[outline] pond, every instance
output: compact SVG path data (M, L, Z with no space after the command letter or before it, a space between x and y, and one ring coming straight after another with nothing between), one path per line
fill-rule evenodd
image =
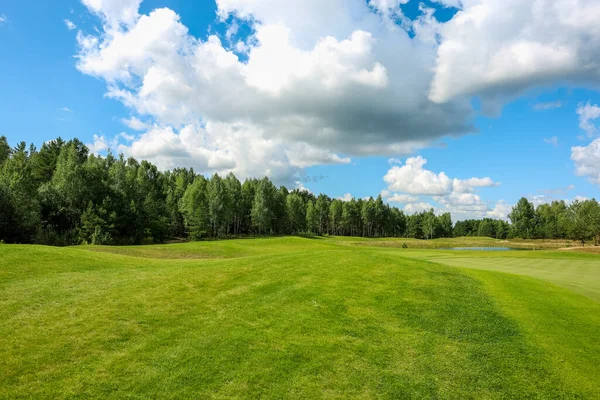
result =
M446 250L467 251L504 251L521 250L523 249L518 249L506 247L450 247L446 248L439 248L439 250Z

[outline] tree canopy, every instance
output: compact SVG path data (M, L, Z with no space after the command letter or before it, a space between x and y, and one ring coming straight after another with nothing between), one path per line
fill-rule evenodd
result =
M436 214L433 209L410 215L384 202L382 197L344 201L295 189L291 191L284 187L277 187L267 178L246 180L242 183L231 173L224 177L216 174L209 178L183 167L161 173L152 163L111 155L101 157L91 154L83 143L76 139L65 141L60 138L46 143L39 150L22 142L11 148L5 137L0 137L0 240L5 242L65 245L85 243L104 244L132 244L162 242L170 238L198 239L250 234L323 234L375 237L407 237L425 239L458 236L474 236L536 238L570 238L582 241L600 238L600 208L596 200L576 201L569 205L564 202L555 202L534 207L525 197L518 201L509 216L512 223L490 219L460 221L453 225L450 213Z

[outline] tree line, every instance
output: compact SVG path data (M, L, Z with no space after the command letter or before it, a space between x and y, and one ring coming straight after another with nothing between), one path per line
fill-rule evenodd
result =
M199 239L248 235L295 234L337 235L375 237L406 237L424 239L474 235L496 237L573 237L579 240L597 236L597 202L593 201L542 205L536 209L524 198L517 204L510 215L511 223L487 219L463 221L453 225L450 213L436 215L433 209L410 215L384 202L381 196L345 201L296 189L290 191L284 186L277 187L268 178L239 180L231 172L224 177L216 174L208 178L191 169L179 168L163 172L149 162L109 154L105 157L95 156L78 138L67 141L60 138L44 143L40 149L22 142L11 149L5 137L0 137L0 240L9 243L34 243L54 245L90 244L135 244L163 242L171 238Z
M454 228L454 236L484 236L501 239L512 238L535 239L571 239L583 242L594 239L594 244L598 244L600 237L600 205L595 199L577 200L567 204L564 200L541 204L536 207L527 198L521 198L508 215L510 222L487 218L479 220L470 219L457 222Z

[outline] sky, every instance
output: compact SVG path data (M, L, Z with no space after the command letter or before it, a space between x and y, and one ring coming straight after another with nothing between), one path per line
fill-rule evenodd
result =
M387 202L410 213L432 208L439 212L451 212L455 220L486 217L505 218L519 198L525 197L536 203L599 197L600 166L600 3L596 0L256 0L58 0L51 2L4 0L0 5L0 130L14 146L20 140L40 145L57 137L82 139L94 153L104 155L109 151L152 161L162 170L188 166L203 174L234 172L240 178L268 176L277 183L343 199L382 195Z

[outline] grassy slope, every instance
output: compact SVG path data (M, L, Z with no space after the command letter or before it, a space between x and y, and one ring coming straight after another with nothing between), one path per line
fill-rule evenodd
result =
M466 270L403 257L406 251L341 245L340 240L277 238L130 248L49 248L34 246L0 246L0 398L34 397L39 398L257 397L280 398L318 397L459 398L570 398L600 396L598 381L600 304L538 280L488 271Z

